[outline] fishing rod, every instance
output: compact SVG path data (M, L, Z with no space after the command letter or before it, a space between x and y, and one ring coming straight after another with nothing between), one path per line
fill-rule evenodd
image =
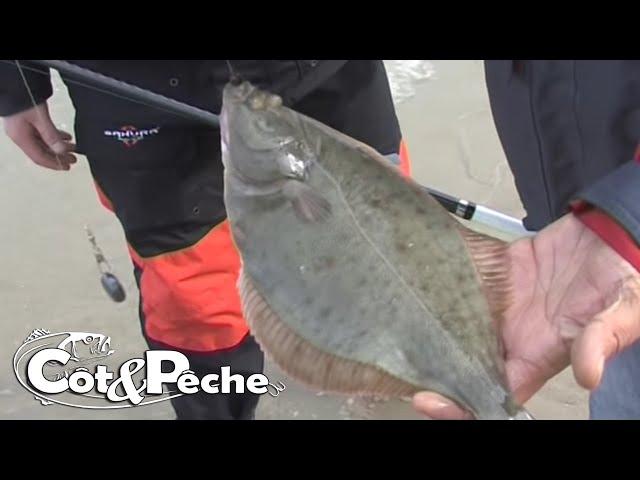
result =
M500 212L464 199L454 197L427 187L423 186L446 210L462 219L479 223L505 233L521 237L534 235L538 232L528 230L520 220Z
M49 69L55 69L65 80L140 104L161 110L205 124L211 127L219 127L219 118L216 114L150 91L61 60L31 60L30 63L46 68L43 71L14 62L23 76L22 67L46 75ZM474 221L499 231L519 237L532 235L536 233L528 231L519 220L479 204L443 193L431 188L423 186L423 188L449 212L462 219L469 221ZM92 233L87 229L88 238L92 245L97 263L100 269L103 288L114 302L123 302L126 296L119 280L111 271L107 261L98 246ZM28 89L26 78L23 78Z
M219 118L216 114L150 91L61 60L30 60L31 63L56 70L64 77L70 80L80 80L88 86L125 98L129 100L162 110L215 127L219 127ZM423 186L447 211L465 220L477 222L506 233L519 236L529 236L536 233L526 229L520 220L471 201L455 197L428 187Z
M119 96L131 101L162 110L215 127L219 126L219 120L218 116L210 112L178 101L173 99L127 83L72 64L68 62L57 60L28 60L32 63L56 70L70 80L82 80L86 86Z
M60 60L33 60L29 62L48 68L54 69L67 78L73 80L80 80L90 86L103 90L107 93L116 94L132 101L163 110L215 127L219 127L219 118L216 114L127 83ZM520 220L471 201L455 197L428 187L423 186L446 210L460 218L470 221L474 221L506 233L518 236L530 236L536 233L526 229Z

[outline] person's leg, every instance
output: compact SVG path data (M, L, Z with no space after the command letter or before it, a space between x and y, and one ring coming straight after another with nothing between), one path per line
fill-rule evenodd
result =
M139 292L139 318L143 335L151 350L171 350L183 353L189 359L190 369L200 379L211 372L220 375L222 367L230 367L232 374L241 374L245 379L255 373L262 373L264 365L263 353L249 332L243 318L236 287L240 265L225 220L202 233L197 233L198 240L193 244L194 232L177 226L141 236L139 231L131 235L130 249L135 266L134 270ZM240 394L209 394L202 392L171 399L178 420L241 420L253 418L260 397L247 391ZM140 257L131 244L138 244L142 250L152 245L154 249L164 248L147 257Z
M253 339L243 318L236 286L241 262L231 239L224 210L222 169L218 131L182 127L167 127L141 121L133 125L122 120L118 114L102 111L95 112L76 96L76 138L79 151L87 157L100 199L105 206L115 213L123 228L136 272L140 296L139 315L144 336L150 348L179 351L187 356L191 368L199 378L210 373L220 373L220 367L229 366L233 372L246 376L263 372L263 354ZM247 391L242 394L198 394L179 397L172 402L178 419L252 419L258 402L257 396ZM74 99L74 87L70 87L70 94ZM140 131L147 131L145 136L135 134ZM137 110L132 116L141 117Z
M591 420L640 420L640 341L625 350L609 361L606 367L601 384L590 396L589 402L590 416Z
M115 212L123 226L136 268L140 294L140 317L144 335L151 348L168 348L186 353L193 369L206 375L225 365L242 374L262 373L263 359L261 351L251 337L242 316L236 285L240 262L230 237L223 203L222 166L219 153L219 133L215 131L196 132L184 129L156 128L152 125L118 126L124 123L101 112L99 116L81 114L76 123L76 138L80 151L88 157L102 203ZM294 107L372 146L385 155L398 155L400 169L407 174L410 170L392 100L383 62L351 62ZM187 395L172 402L179 419L252 418L258 399L249 393L237 396ZM141 129L153 129L153 134L136 141L122 142L117 132L134 132ZM82 110L82 100L76 99L75 105Z
M211 419L224 420L254 420L260 396L246 391L244 393L212 394L201 392L195 394L178 397L171 400L178 419L185 420ZM239 345L227 351L217 352L210 354L187 353L191 369L199 379L210 373L220 373L221 367L230 366L230 374L240 374L245 379L256 373L262 373L263 365L263 354L253 337L249 335ZM158 348L151 341L150 348Z
M262 373L264 365L264 358L262 352L253 337L248 335L236 346L227 350L221 350L213 352L194 352L178 349L155 341L147 335L145 325L145 315L142 306L145 300L140 296L139 316L143 335L148 345L151 350L179 350L189 359L190 368L199 379L211 373L220 374L222 367L230 367L230 374L241 374L245 379L255 373ZM250 393L210 394L201 391L195 394L185 395L170 399L178 420L196 420L200 419L221 420L253 420L260 396ZM139 287L142 270L134 266L134 274ZM176 384L166 385L169 390L176 390Z

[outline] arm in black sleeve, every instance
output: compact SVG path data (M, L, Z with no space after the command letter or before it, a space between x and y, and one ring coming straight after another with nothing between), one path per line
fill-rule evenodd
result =
M20 72L15 63L9 63L6 61L0 61L0 117L6 117L33 107L32 99L22 77ZM27 61L21 61L22 71L37 105L38 104L45 102L53 93L49 71L30 63ZM39 71L33 71L36 67Z

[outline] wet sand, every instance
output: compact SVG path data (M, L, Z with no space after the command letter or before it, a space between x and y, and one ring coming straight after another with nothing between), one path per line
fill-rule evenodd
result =
M172 419L174 413L167 402L141 407L99 412L69 408L56 405L43 406L18 384L13 373L12 360L15 351L33 329L44 328L53 331L79 331L103 333L112 336L113 364L140 356L146 347L141 335L137 312L137 293L123 234L115 218L99 204L83 156L70 172L52 172L33 165L4 135L0 136L0 217L3 227L0 231L2 270L0 277L0 303L3 307L3 334L0 341L0 397L0 419ZM472 200L511 215L522 217L523 211L493 125L484 85L482 61L387 61L399 116L412 159L414 177L424 185ZM341 419L369 417L383 419L421 419L405 402L392 402L376 406L370 411L351 399L318 394L287 378L275 367L268 365L266 374L273 381L281 380L288 388L276 398L263 396L258 411L259 419ZM542 419L585 419L588 414L586 393L576 386L570 371L566 371L548 384L527 406L535 417ZM85 224L90 225L113 268L127 288L128 298L122 305L111 302L102 291L92 253L83 229ZM70 129L74 115L63 85L56 81L56 92L49 105L54 121L63 129Z

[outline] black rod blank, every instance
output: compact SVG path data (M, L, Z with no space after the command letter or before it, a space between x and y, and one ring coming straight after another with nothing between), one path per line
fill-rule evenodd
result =
M107 91L137 102L164 110L215 127L219 125L219 116L213 113L178 101L136 86L127 83L60 60L30 60L31 63L57 70L62 76L74 80L79 80L87 84Z

